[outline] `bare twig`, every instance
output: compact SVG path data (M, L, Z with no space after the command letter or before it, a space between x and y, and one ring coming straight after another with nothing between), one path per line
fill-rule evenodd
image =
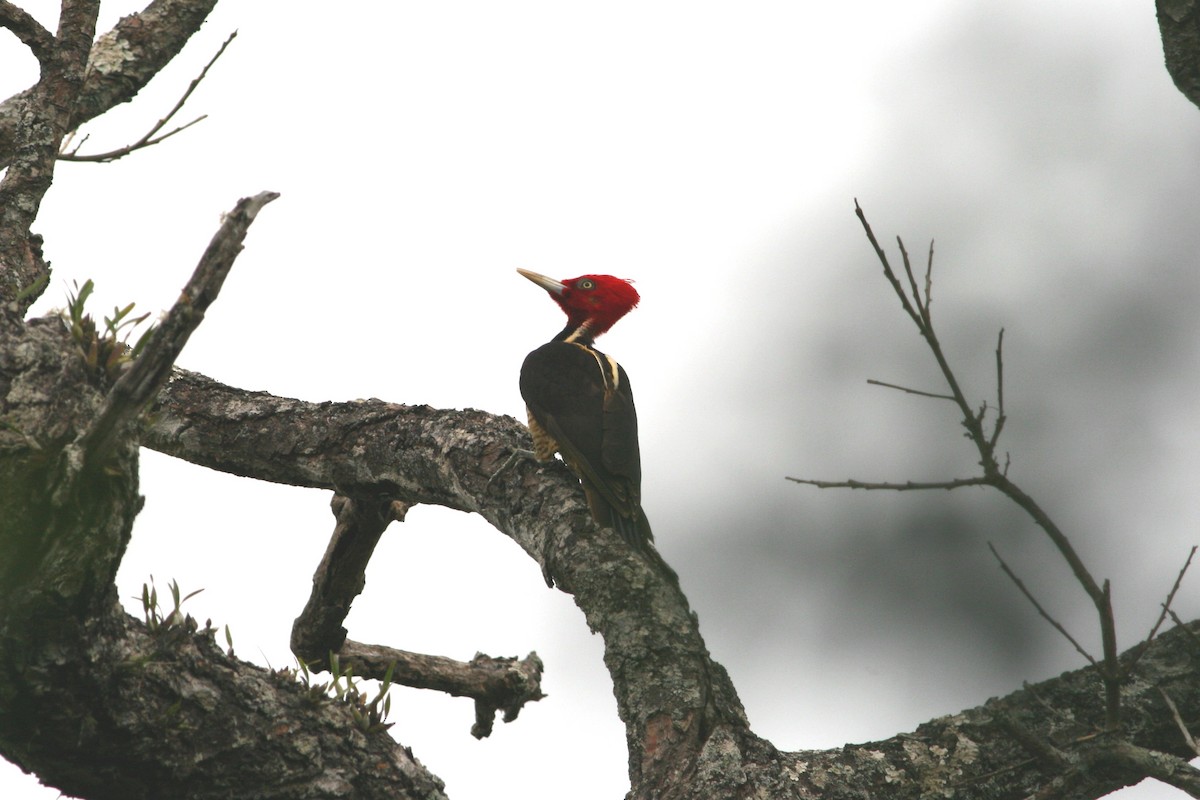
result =
M845 481L827 481L790 477L785 478L797 483L814 486L818 488L844 488L870 490L906 491L938 489L950 490L970 486L988 485L989 481L985 478L971 478L932 482L917 482L909 481L902 483L880 482L865 482L853 479L849 479Z
M1103 605L1098 608L1100 620L1103 653L1104 657L1103 666L1099 671L1104 686L1106 699L1106 725L1108 730L1117 730L1120 720L1120 708L1121 684L1123 677L1118 655L1115 628L1115 618L1112 607L1111 583L1105 578L1103 585Z
M879 244L872 230L866 220L864 213L855 199L856 214L864 228L869 241L873 247L884 269L885 276L892 285L906 312L920 328L923 328L923 318L913 307L893 271L885 253Z
M996 350L997 392L998 413L1002 418L1004 415L1003 373L1003 363L1002 354L1003 340L1005 329L1001 328L998 335Z
M924 300L903 241L896 238L909 288L907 292L880 245L856 199L855 212L894 292L930 349L949 390L948 396L875 381L868 382L938 399L951 399L959 408L962 424L979 455L983 474L977 478L931 483L867 483L859 481L824 481L789 478L794 481L823 488L888 489L892 490L949 489L973 485L992 485L1024 510L1049 537L1096 608L1100 623L1104 659L1098 663L1052 618L1046 613L993 549L1004 570L1047 620L1051 622L1099 672L1105 687L1107 729L1118 727L1120 715L1120 684L1123 674L1117 659L1115 624L1111 600L1111 588L1107 580L1102 585L1091 575L1066 535L1037 503L1007 477L1008 458L1002 468L995 455L995 447L1006 421L1003 388L1003 328L999 333L996 350L997 396L997 417L990 434L985 433L984 422L988 407L985 402L975 411L966 397L936 335L930 314L933 248L931 241L925 277Z
M1101 674L1105 683L1107 700L1106 713L1108 727L1115 728L1119 722L1119 692L1120 668L1116 660L1116 644L1115 623L1111 606L1111 591L1107 584L1101 587L1084 564L1068 538L1041 507L1027 494L1008 479L1005 470L1001 470L994 453L994 443L999 431L994 429L992 437L987 437L983 431L982 414L975 414L965 396L936 336L927 306L920 306L919 297L915 301L923 310L920 316L915 312L868 224L863 211L855 201L856 213L879 258L886 276L925 339L962 414L962 423L980 455L980 463L988 482L1024 509L1044 531L1067 562L1077 580L1090 597L1099 615L1104 656ZM901 246L906 270L910 270L907 255ZM998 380L1002 378L1002 372L998 372Z
M1170 610L1169 615L1173 621L1181 630L1193 645L1200 649L1200 636L1197 636L1177 614L1174 610Z
M867 384L896 389L906 393L938 399L953 401L956 399L949 395L933 393L902 386L881 381L874 379L867 379Z
M901 239L898 235L896 239L902 258L902 262L909 284L912 296L912 301L925 325L929 326L930 316L928 308L922 301L921 294L916 280L913 271L909 255Z
M1066 755L1049 740L1039 735L1016 719L1012 714L1002 710L998 710L993 713L993 717L997 724L1011 736L1032 756L1045 766L1057 770L1064 770L1069 767L1070 762Z
M1004 405L1003 362L1002 349L1003 345L1004 329L1001 328L998 335L996 350L997 400L997 415L992 434L988 441L988 449L993 452L996 444L1003 429L1006 419Z
M1198 756L1200 756L1200 746L1190 732L1184 722L1176 705L1167 693L1160 686L1159 691L1165 702L1171 712L1173 718L1189 748Z
M1163 604L1162 609L1151 630L1142 643L1135 648L1131 657L1124 668L1123 677L1131 674L1137 663L1149 647L1171 609L1171 605L1184 577L1190 566L1198 548L1193 545L1184 564L1180 570Z
M26 11L7 0L0 0L0 27L7 28L27 46L42 65L46 64L52 56L55 43L55 37Z
M1096 661L1071 635L1067 630L1042 607L1021 580L1015 574L999 554L993 544L989 541L988 546L992 553L999 563L1002 570L1033 605L1040 615L1065 637L1086 660L1093 665L1097 665Z
M931 304L932 276L932 270L934 251L934 240L931 239L928 253L927 266L925 276L925 306L928 311Z
M209 70L220 57L238 34L235 30L225 41L195 79L191 83L172 109L136 142L106 153L79 155L78 150L86 141L86 136L71 152L59 152L58 160L77 162L96 162L105 163L114 161L134 152L157 144L206 119L208 115L202 115L161 135L157 135L182 108L189 98L206 76Z

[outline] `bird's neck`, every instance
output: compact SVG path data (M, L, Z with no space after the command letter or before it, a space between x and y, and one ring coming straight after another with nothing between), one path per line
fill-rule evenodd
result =
M599 334L603 333L603 329L597 329L593 320L589 319L582 322L569 321L565 328L552 340L578 344L590 347Z

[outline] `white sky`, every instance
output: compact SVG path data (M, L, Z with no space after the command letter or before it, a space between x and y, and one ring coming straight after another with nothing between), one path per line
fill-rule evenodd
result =
M882 241L900 232L916 253L938 238L934 314L974 396L989 395L995 330L1007 327L1009 430L1015 475L1071 530L1098 575L1113 577L1123 648L1137 641L1196 535L1194 402L1196 386L1196 159L1200 114L1175 91L1164 69L1152 8L1113 2L941 3L344 3L338 20L317 3L223 3L177 61L133 103L88 126L87 152L126 144L162 115L232 29L240 34L180 116L210 118L172 141L109 166L61 164L39 220L55 279L35 313L61 304L71 280L96 280L95 313L132 301L155 313L171 305L225 211L240 197L270 188L284 195L260 214L226 288L179 363L234 385L312 400L370 397L524 416L515 380L522 357L562 326L557 308L513 271L519 266L562 277L602 271L636 279L644 303L602 341L627 368L638 390L647 507L663 552L678 569L714 656L730 670L757 731L787 750L882 738L1081 664L1071 648L1045 631L986 554L991 538L1086 643L1097 639L1084 599L1026 522L984 492L916 498L823 493L784 482L783 476L915 479L969 475L973 462L944 408L864 385L867 377L931 387L934 373L885 286L851 211L858 196ZM568 596L546 589L535 564L479 519L423 506L384 536L349 624L351 638L466 659L476 653L543 656L547 697L481 743L470 738L471 703L417 690L394 690L393 729L460 799L503 796L615 798L627 791L625 744L600 650ZM332 528L327 495L235 479L146 452L142 476L147 502L118 581L131 598L149 576L204 590L186 609L232 629L239 656L276 667L293 663L286 642ZM35 80L34 60L0 33L0 90L7 96ZM0 796L23 799L55 796L1 763ZM1200 613L1194 588L1179 599L1184 618ZM102 29L136 7L106 4ZM51 26L55 3L24 4ZM1137 797L1176 796L1155 786Z

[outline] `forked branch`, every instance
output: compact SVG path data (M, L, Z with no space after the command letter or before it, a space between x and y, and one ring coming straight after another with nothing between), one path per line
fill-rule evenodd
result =
M307 604L294 624L291 637L292 652L310 669L328 671L333 657L360 677L390 681L394 684L441 691L454 696L471 697L475 702L475 719L470 732L478 739L491 735L497 710L503 712L504 722L514 721L525 704L542 699L540 684L543 665L535 652L523 659L477 655L468 662L349 640L343 624L353 601L365 588L365 570L383 532L391 522L404 520L409 505L387 497L347 497L335 494L331 506L337 522L329 545L313 578L313 591Z
M182 108L193 93L206 76L209 70L221 56L237 35L235 30L225 41L189 86L170 111L153 125L140 139L126 146L104 153L80 155L77 150L87 141L86 135L69 153L70 140L65 140L58 156L58 160L77 162L96 162L105 163L114 161L134 152L157 144L206 119L208 115L202 115L165 133L159 134Z
M1126 674L1118 664L1114 616L1112 611L1110 586L1106 580L1101 585L1092 575L1065 534L1039 505L1007 477L1007 462L1002 466L996 456L996 447L1006 419L1003 386L1003 328L999 334L995 353L996 369L996 411L990 432L984 428L989 404L985 403L976 410L968 400L946 356L935 331L930 310L931 299L933 247L931 243L922 287L916 278L910 257L901 239L897 239L906 281L900 279L866 219L864 212L856 200L855 211L883 269L884 274L905 311L916 326L935 359L948 389L948 394L918 390L874 380L869 382L913 394L952 401L958 406L963 427L978 453L983 475L939 482L903 482L825 481L789 478L794 481L824 488L851 488L895 490L952 489L964 486L987 485L996 488L1025 511L1052 541L1095 606L1100 622L1103 656L1098 663L1042 608L1002 560L1000 564L1043 617L1050 621L1100 672L1106 691L1106 723L1109 728L1116 728L1120 718L1119 686Z

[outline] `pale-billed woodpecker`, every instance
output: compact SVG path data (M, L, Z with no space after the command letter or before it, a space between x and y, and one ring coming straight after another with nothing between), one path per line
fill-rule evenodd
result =
M560 281L520 268L517 272L547 291L568 317L566 327L550 341L527 355L520 372L520 392L526 404L535 457L543 463L552 460L557 452L581 482L593 520L602 527L611 527L677 584L678 578L654 548L650 525L641 504L641 468L636 411L630 381L624 369L611 357L594 348L593 342L639 303L639 294L628 281L608 275L588 275Z

